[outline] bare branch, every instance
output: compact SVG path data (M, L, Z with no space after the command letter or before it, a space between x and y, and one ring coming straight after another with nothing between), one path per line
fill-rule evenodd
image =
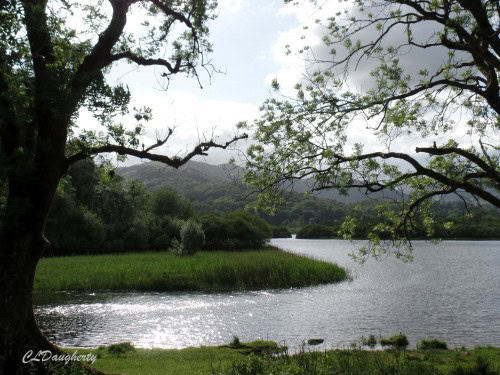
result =
M212 148L226 149L240 140L249 138L247 134L236 136L223 144L220 144L213 141L203 142L194 147L192 151L182 158L176 157L172 158L164 155L153 154L149 152L165 143L171 135L170 131L166 138L158 143L143 150L139 150L129 147L111 144L106 145L83 150L71 156L66 159L66 165L67 167L76 162L96 154L114 152L120 155L128 155L137 157L141 159L146 159L160 162L177 169L178 168L186 163L195 156L200 155L207 155L207 151Z

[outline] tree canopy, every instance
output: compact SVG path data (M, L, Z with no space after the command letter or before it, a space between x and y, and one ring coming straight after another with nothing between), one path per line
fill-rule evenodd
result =
M199 143L181 155L163 155L156 152L173 136L173 128L158 133L155 140L147 144L140 139L145 133L145 123L152 120L151 110L146 107L136 108L130 113L131 93L127 85L109 83L106 76L122 63L127 62L137 67L156 68L165 87L174 76L181 74L200 80L198 71L205 70L210 76L214 71L209 55L213 48L208 39L208 22L216 17L216 0L111 0L107 1L37 0L5 0L0 2L0 190L6 193L6 202L1 202L3 222L0 228L0 355L0 373L26 373L31 370L21 362L22 355L29 350L50 350L54 353L60 352L40 333L34 318L31 299L34 275L37 263L49 243L44 234L50 207L62 178L74 163L102 153L115 153L120 157L127 155L161 162L177 169L196 155L205 155L210 148L225 149L247 135L237 134L226 142L218 143L214 137L200 137ZM84 109L90 112L104 128L101 133L77 121ZM134 126L121 124L119 116L132 115Z
M434 200L453 195L470 205L469 198L500 208L500 172L499 161L500 101L498 81L500 77L500 8L497 1L435 0L357 0L346 5L337 5L338 12L317 19L312 27L321 44L308 43L306 35L300 50L294 50L288 44L286 53L303 56L305 64L304 75L290 95L275 79L272 85L275 92L261 107L261 117L252 124L241 124L254 131L257 142L248 149L246 156L246 181L259 189L260 207L275 208L297 180L308 180L311 190L360 188L367 194L392 190L400 194L399 200L379 204L379 221L372 226L369 236L371 242L356 255L363 261L370 255L379 256L391 251L405 259L411 258L410 232L417 221L428 227L428 236L432 237L433 218L429 208ZM348 216L341 231L345 238L352 238L357 220ZM370 144L370 139L376 139L378 144ZM321 15L326 11L320 9L316 14Z

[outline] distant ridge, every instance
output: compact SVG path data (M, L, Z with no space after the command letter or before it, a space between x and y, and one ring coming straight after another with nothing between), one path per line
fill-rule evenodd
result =
M155 190L164 186L170 187L189 199L197 199L202 200L219 198L223 196L229 196L239 199L251 190L241 182L244 169L227 164L216 165L195 161L190 161L179 169L175 169L158 162L148 162L127 167L118 168L116 172L127 180L136 179L142 181L149 190ZM357 189L350 189L348 196L339 195L338 191L332 189L314 193L313 196L323 199L327 199L345 203L350 203L363 201L381 196L381 194L373 194L369 197ZM309 190L308 181L300 181L294 184L293 191L299 193ZM386 195L397 199L397 194L389 191Z

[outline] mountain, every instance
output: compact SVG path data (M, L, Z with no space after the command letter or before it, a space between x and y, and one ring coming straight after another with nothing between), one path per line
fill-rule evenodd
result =
M153 190L165 186L172 188L188 199L201 200L217 199L223 197L231 197L240 200L244 198L252 191L241 182L244 169L227 164L213 165L196 161L190 161L178 170L157 162L149 162L116 169L116 173L128 180L133 179L141 180L149 190ZM341 195L334 189L316 192L312 195L318 198L332 200L345 203L350 203L364 201L382 196L381 193L368 196L356 189L350 189L348 197ZM309 181L299 181L294 184L293 192L302 193L310 189ZM397 193L388 191L384 195L393 198L398 198Z

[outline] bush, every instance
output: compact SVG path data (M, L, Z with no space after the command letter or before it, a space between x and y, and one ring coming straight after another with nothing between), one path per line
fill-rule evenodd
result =
M237 249L259 248L265 246L270 238L272 237L272 229L266 221L246 211L236 211L226 215L230 221L231 228L233 236L233 246Z
M363 339L362 342L362 344L367 346L371 348L374 348L377 344L377 340L375 336L373 335L368 335L370 336L366 339Z
M52 205L47 224L46 231L47 237L51 243L50 249L43 255L73 255L99 253L102 248L106 238L105 227L101 219L94 213L82 206L78 206L69 196L56 195Z
M401 333L388 338L382 338L379 343L383 346L391 346L396 349L406 349L406 348L409 344L408 340L406 335L405 335Z
M204 250L222 250L230 248L232 244L231 240L233 236L230 223L225 217L217 215L207 215L199 217L199 220L205 234L205 241Z
M150 248L156 250L164 250L172 247L173 241L181 241L181 228L183 224L182 220L166 216L164 217L153 217L150 222Z
M205 233L206 239L204 250L239 250L260 248L266 245L272 235L272 229L266 221L245 211L237 211L223 216L213 215L201 216L200 221Z
M301 228L297 233L296 238L299 239L320 239L335 238L337 235L335 229L332 227L322 225L314 224L308 224Z
M115 355L126 354L124 353L136 350L130 342L121 342L123 343L112 344L107 347L108 354L109 353Z
M134 251L147 250L149 246L150 226L149 220L149 216L145 213L141 215L138 215L133 219L131 227L127 231L124 236L125 244L126 249Z
M446 350L447 348L447 343L441 340L437 339L425 339L421 341L417 344L417 348L422 350L437 349L442 349Z
M273 226L272 229L272 238L291 238L292 236L288 229L284 226Z
M181 255L191 255L200 250L201 250L205 240L205 235L201 226L193 220L187 220L182 226L180 233L181 241L180 245Z

